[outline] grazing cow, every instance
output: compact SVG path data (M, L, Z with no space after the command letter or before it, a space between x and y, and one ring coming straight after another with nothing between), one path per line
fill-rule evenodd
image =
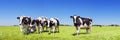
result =
M50 29L50 34L55 32L56 31L60 32L59 31L59 20L55 18L50 18L50 20L47 20L47 27L51 28Z
M31 17L23 16L17 17L18 21L19 19L20 25L19 23L20 29L20 30L22 33L24 28L24 33L26 34L27 33L28 34L30 32L29 27L30 29Z
M38 18L33 20L31 24L31 26L37 26L38 28L38 32L41 33L43 32L45 27L46 27L46 31L47 29L46 24L47 18L45 17L38 17Z
M74 23L74 27L75 25L77 32L77 36L80 32L80 29L83 28L87 29L86 30L86 33L88 33L89 28L91 33L92 27L92 19L88 18L84 18L79 16L73 15L75 16L70 16L70 18L72 18Z

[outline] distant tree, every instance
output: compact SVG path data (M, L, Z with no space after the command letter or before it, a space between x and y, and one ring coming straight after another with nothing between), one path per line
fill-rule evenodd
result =
M92 25L95 26L102 27L102 25Z
M110 24L112 25L108 25L111 26L120 26L116 24Z
M12 25L15 26L20 26L18 25Z

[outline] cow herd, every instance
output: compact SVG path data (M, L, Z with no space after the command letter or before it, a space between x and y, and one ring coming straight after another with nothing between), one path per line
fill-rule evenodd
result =
M57 32L59 33L59 26L60 22L59 22L58 18L53 18L47 19L49 18L45 17L42 16L35 19L30 18L32 17L26 16L20 16L16 18L18 19L20 24L19 23L20 29L20 31L26 33L24 34L35 33L33 32L38 31L38 33L43 33L41 32L48 31L49 33L49 34ZM88 18L84 18L76 15L72 16L69 17L73 19L74 26L75 26L77 31L76 34L78 35L80 32L81 27L82 28L86 29L86 33L88 33L89 30L91 33L92 27L92 19ZM49 29L51 30L48 30Z

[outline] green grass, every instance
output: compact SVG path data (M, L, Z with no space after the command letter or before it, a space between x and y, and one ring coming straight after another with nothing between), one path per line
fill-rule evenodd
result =
M60 33L57 33L49 35L48 32L43 32L42 34L38 34L38 32L32 33L34 34L25 35L21 33L20 32L19 27L9 26L0 26L0 40L119 40L120 38L120 27L100 27L102 28L98 27L92 27L92 33L88 34L81 34L77 36L73 36L72 34L74 34L76 32L75 27L71 27L67 26L69 27L65 26L60 26ZM81 33L85 33L86 32L84 28L83 30L82 28Z

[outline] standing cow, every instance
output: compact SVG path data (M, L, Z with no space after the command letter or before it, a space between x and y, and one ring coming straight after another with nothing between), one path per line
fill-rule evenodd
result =
M19 20L20 24L19 23L20 29L20 30L22 33L24 29L24 33L27 34L30 32L29 27L30 29L31 17L25 16L21 16L16 18Z
M31 22L31 26L37 26L38 28L38 32L41 33L43 32L45 27L46 27L46 31L47 29L46 24L47 18L45 17L37 17L39 18L35 19Z
M55 18L50 18L50 20L47 20L47 27L51 28L50 29L50 34L55 32L55 31L59 32L59 20Z
M87 34L89 29L91 33L92 27L92 19L87 18L83 18L79 16L73 15L75 16L70 16L70 18L72 18L74 23L74 27L75 25L77 32L77 36L80 32L80 29L83 28L87 29L86 30L86 32Z

